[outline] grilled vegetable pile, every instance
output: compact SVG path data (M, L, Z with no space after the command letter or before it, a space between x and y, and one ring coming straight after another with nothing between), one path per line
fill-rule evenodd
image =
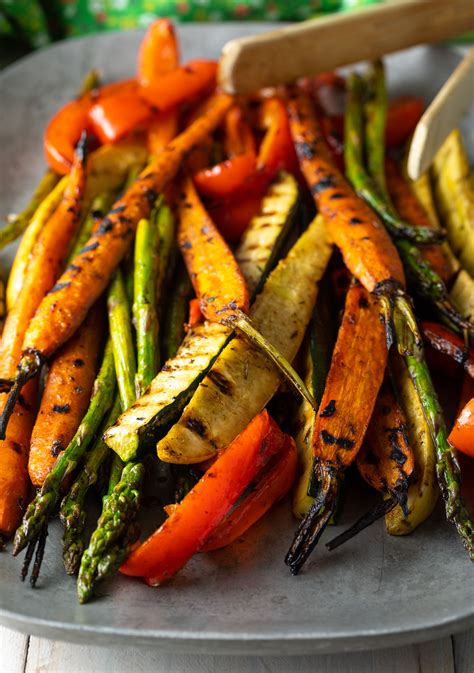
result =
M462 490L463 470L474 470L474 361L473 338L474 198L461 136L453 131L440 150L430 174L411 184L405 173L406 144L423 108L417 98L388 102L382 62L345 79L333 73L310 77L294 86L235 99L216 90L217 63L200 60L182 64L172 24L161 18L150 27L140 49L137 78L103 85L89 72L78 98L62 107L48 124L43 140L48 168L26 208L0 232L0 247L23 235L6 287L1 279L0 438L0 534L3 545L12 539L14 555L26 550L20 576L37 584L50 520L58 515L64 529L62 556L66 573L76 575L79 601L89 601L99 581L120 571L157 586L177 573L196 552L211 552L232 543L291 491L293 513L300 523L285 560L292 573L297 574L325 531L351 500L355 480L364 480L374 492L374 506L327 545L332 550L384 515L388 534L405 536L430 517L441 492L448 521L452 521L470 557L474 559L474 523ZM149 493L157 504L154 533L142 540L141 528ZM344 115L336 116L324 108L329 95L345 93ZM443 409L436 392L448 386L459 407Z

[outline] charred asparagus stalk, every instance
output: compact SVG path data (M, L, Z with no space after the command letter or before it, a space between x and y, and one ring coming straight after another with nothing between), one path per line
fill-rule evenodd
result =
M188 274L184 266L180 266L176 274L176 279L173 286L169 303L167 309L166 318L163 330L163 334L162 347L164 359L168 360L175 357L183 341L185 334L185 325L188 313L188 303L193 294L192 287Z
M86 513L84 507L85 498L90 488L97 482L99 471L110 452L109 448L102 440L101 436L107 427L115 421L120 412L120 404L118 397L103 424L98 438L86 456L80 473L74 482L67 495L63 498L60 509L60 518L64 527L63 544L63 560L67 574L73 575L78 573L81 558L85 548L84 531L86 520Z
M347 85L348 95L345 119L345 137L344 152L347 175L357 193L379 214L392 236L396 239L400 238L421 243L432 243L441 240L443 236L441 231L425 227L414 227L408 223L401 220L398 215L382 196L378 188L382 178L375 179L373 175L369 175L363 164L363 142L364 134L363 113L364 81L359 75L352 73L347 79ZM368 139L372 146L382 127L380 119L373 120L380 111L377 98L372 104L371 116L367 125L370 129ZM373 168L383 166L383 161L378 154L371 162ZM381 98L382 87L377 85L377 92ZM383 132L385 132L385 118L383 118Z

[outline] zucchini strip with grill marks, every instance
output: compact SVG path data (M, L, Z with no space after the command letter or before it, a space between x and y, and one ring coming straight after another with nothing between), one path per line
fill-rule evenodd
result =
M258 294L262 288L267 276L276 262L282 244L292 225L298 204L298 186L294 177L287 173L282 173L277 180L271 184L266 195L263 200L259 213L253 217L243 234L238 248L236 252L236 259L247 282L248 289L251 296Z
M200 382L230 338L232 331L229 327L208 321L204 321L190 329L174 357L168 360L146 391L105 433L104 440L123 460L133 460L140 448L147 448L167 431L170 425L177 420ZM237 258L245 258L246 262L242 269L245 279L253 278L257 284L259 275L266 276L274 260L272 249L278 246L282 236L282 230L290 228L294 215L295 199L289 197L290 180L285 176L284 181L288 186L279 193L275 185L270 188L268 198L272 194L273 207L282 223L280 227L276 226L269 227L262 244L265 253L260 252L260 247L253 248L251 255L244 251L244 240L236 251ZM188 293L189 281L185 271L185 276L178 281L179 299L180 305ZM263 203L261 213L257 219L264 220L266 207Z
M214 456L218 450L229 444L264 407L277 390L280 378L278 369L262 352L246 340L236 336L224 349L197 389L193 397L179 420L158 444L157 448L159 457L166 462L181 463L195 463ZM289 362L293 360L300 346L314 307L317 293L317 285L325 270L331 254L331 248L323 219L319 217L312 222L287 255L270 274L261 293L257 297L250 311L250 318L263 336L272 342Z

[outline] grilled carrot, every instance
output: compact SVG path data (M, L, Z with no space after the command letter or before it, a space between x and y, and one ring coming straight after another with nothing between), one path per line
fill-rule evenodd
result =
M326 544L329 550L333 550L363 530L381 517L389 513L399 504L405 516L408 516L408 491L409 479L414 469L414 455L408 441L405 415L399 406L387 381L385 381L379 393L363 445L356 457L358 471L366 482L385 496L383 500L375 505L349 528Z
M177 134L179 125L179 116L177 108L173 108L165 112L160 113L152 119L148 127L147 139L148 149L151 155L157 156Z
M28 466L29 473L32 484L37 487L41 486L54 464L57 457L68 445L75 433L88 406L96 373L97 362L103 329L103 304L96 304L76 333L57 353L49 370L37 418L32 433Z
M56 210L42 230L33 249L28 271L14 307L8 314L0 346L0 377L7 379L13 377L21 352L22 341L31 319L42 298L54 284L66 255L68 246L78 224L81 198L85 180L84 163L85 140L79 144L70 176L64 195ZM0 408L13 418L8 432L3 436L0 448L0 533L10 535L18 525L22 512L22 504L26 501L29 485L27 466L30 435L33 427L36 383L32 381L24 390L22 394L8 400L6 395L0 395Z
M325 143L310 97L301 90L293 89L288 101L288 107L291 131L301 168L317 206L327 222L334 241L341 251L346 265L368 291L381 293L404 286L405 282L402 265L396 250L387 232L371 208L358 197L334 164Z
M404 179L399 171L395 161L386 158L385 165L385 176L390 197L394 204L395 208L403 219L415 226L420 226L428 228L432 226L429 217L421 204L417 199L408 182ZM421 250L423 257L428 260L431 266L444 281L448 281L452 274L451 264L449 259L439 244L423 246Z
M178 243L198 298L202 314L211 322L222 322L227 315L239 309L247 314L249 303L249 297L246 283L233 254L202 205L191 179L186 176L181 186L181 197L178 203L179 224L177 234Z
M414 456L408 441L405 415L396 400L388 382L385 382L379 393L363 446L357 456L357 467L364 480L375 489L384 494L390 494L398 502L406 501L406 492L408 485L408 479L414 469Z
M353 285L348 291L342 323L338 335L324 392L315 421L312 438L314 460L312 485L318 485L314 502L300 526L285 561L293 574L297 574L317 543L334 510L341 477L356 457L364 438L382 381L387 358L387 350L384 328L380 321L378 300L359 285Z
M21 359L14 384L10 392L9 401L0 418L0 438L4 438L9 416L24 383L37 373L42 363L72 336L84 319L89 309L106 287L113 272L129 248L139 219L148 216L159 192L174 176L186 154L215 128L231 104L233 98L223 94L216 96L207 107L205 116L200 118L173 140L159 156L145 169L117 202L78 255L74 258L53 289L43 300L28 328L23 341ZM58 247L56 239L53 245L55 253ZM15 375L12 370L9 375L12 379Z
M232 252L207 214L201 203L190 178L185 178L182 187L182 196L179 206L180 224L178 228L178 242L203 314L208 321L232 325L269 358L279 369L288 382L304 397L315 407L314 401L306 386L290 364L273 345L257 331L246 315L249 307L249 293L244 277Z
M23 389L22 394L14 409L6 437L0 444L0 548L4 538L11 537L20 522L27 499L30 486L27 467L29 443L35 415L35 403L37 391L37 380L29 381ZM4 404L5 395L0 395L0 404Z

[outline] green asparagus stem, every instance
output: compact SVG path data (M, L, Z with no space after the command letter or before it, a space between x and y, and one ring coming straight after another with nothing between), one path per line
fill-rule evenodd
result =
M85 499L90 488L97 482L100 469L111 452L109 447L102 441L101 437L106 428L114 422L120 413L120 403L118 396L113 406L102 425L99 435L91 449L86 455L82 468L67 495L63 498L60 509L60 518L64 527L63 544L63 561L67 574L74 575L78 572L81 558L85 548L84 530L87 518L84 507Z
M134 379L136 371L135 356L131 326L130 308L127 296L122 272L118 268L109 287L107 299L110 331L116 372L122 410L128 409L136 399L134 384Z
M367 190L363 191L357 186L361 176L367 176L363 163L362 143L365 136L366 159L372 174L367 178L373 181L369 191L393 213L397 216L386 189L384 164L385 148L385 129L387 104L384 71L381 61L373 66L368 84L358 76L351 76L349 84L349 102L346 114L346 123L352 132L346 137L345 154L348 177L357 191L377 211ZM440 276L436 273L412 240L394 237L394 241L401 258L411 286L418 296L432 304L443 322L462 335L466 333L474 334L474 326L463 318L450 301L446 287ZM365 125L365 135L363 125L362 104L365 86L372 87L373 93L369 98L369 107Z
M8 223L0 232L0 250L7 245L18 238L24 231L28 225L31 218L44 198L48 195L59 181L59 176L49 169L42 177L35 190L28 205L18 214L9 219Z
M345 119L345 132L344 155L347 175L357 193L380 215L390 233L396 238L402 238L423 243L433 243L442 239L442 231L424 227L414 227L408 223L401 220L389 203L381 196L373 179L364 168L363 155L363 105L364 83L359 75L352 73L347 79L347 86L348 94ZM375 140L374 135L379 129L380 123L371 128L370 135L371 145ZM375 158L375 165L380 164L380 158Z
M111 495L106 498L106 502L96 528L92 535L89 546L82 556L77 586L80 603L86 602L92 595L97 578L99 565L113 546L129 531L130 523L134 520L138 510L141 487L144 475L144 467L141 463L135 464L131 463L126 465L123 470L121 480L117 485ZM106 565L115 567L114 560L109 558Z
M159 232L156 223L156 213L152 213L149 220L143 219L139 222L136 235L135 244L134 289L133 316L137 339L137 373L135 377L135 386L137 398L143 394L147 386L158 371L159 361L158 340L159 328L155 297L159 262L158 257Z
M367 84L368 96L364 107L365 117L365 152L369 174L372 178L381 197L388 201L388 194L385 177L385 143L380 143L380 139L385 137L385 131L387 107L387 96L383 62L379 60L371 64L367 77Z
M188 315L188 309L189 301L193 295L193 290L189 276L185 267L181 265L178 270L170 294L170 300L167 308L166 317L164 323L162 344L163 356L165 360L174 358L184 338L185 332L185 325Z
M14 540L14 555L18 554L32 539L36 538L53 512L60 498L61 487L65 478L75 470L86 451L100 425L103 418L113 403L115 380L115 373L111 341L107 342L101 367L95 381L89 407L77 431L65 451L61 453L39 492L26 510L22 523L16 532Z
M175 246L175 225L173 216L171 210L167 205L163 204L157 212L157 225L159 233L159 263L157 279L156 294L156 303L160 306L165 285L170 267L175 265L172 264L173 250Z

